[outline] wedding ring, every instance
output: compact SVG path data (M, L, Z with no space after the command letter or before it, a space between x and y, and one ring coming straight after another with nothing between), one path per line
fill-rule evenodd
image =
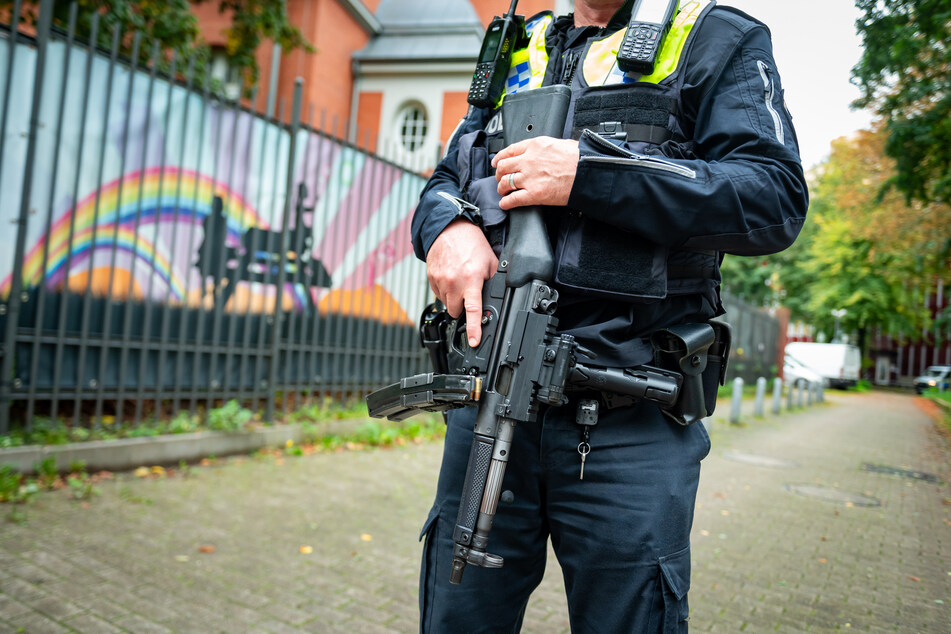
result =
M508 181L511 189L514 191L518 189L515 184L514 181L514 173L509 173L508 176Z

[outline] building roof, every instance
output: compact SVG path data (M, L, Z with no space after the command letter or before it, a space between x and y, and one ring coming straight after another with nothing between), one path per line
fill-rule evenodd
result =
M375 15L381 26L381 33L372 38L370 42L353 56L355 62L416 62L423 63L461 60L472 61L478 56L484 31L481 21L468 0L382 0Z

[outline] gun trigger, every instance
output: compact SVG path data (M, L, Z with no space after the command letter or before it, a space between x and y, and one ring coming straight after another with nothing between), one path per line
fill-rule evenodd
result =
M589 359L595 359L597 356L597 354L591 350L584 347L579 344L576 344L575 351L579 354Z

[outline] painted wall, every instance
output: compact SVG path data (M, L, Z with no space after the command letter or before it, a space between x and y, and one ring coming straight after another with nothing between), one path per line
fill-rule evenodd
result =
M88 88L82 79L88 53L75 48L67 59L63 43L51 42L38 132L23 272L25 289L44 284L49 288L208 308L215 279L203 279L197 263L209 235L208 220L215 196L221 198L226 227L223 247L237 253L253 227L263 236L282 229L289 164L293 183L306 185L304 224L313 241L309 256L320 261L333 280L329 287L290 285L278 295L273 283L239 281L226 311L272 311L279 297L286 309L313 304L323 312L356 313L382 320L413 324L426 298L425 271L411 254L408 226L423 179L316 132L300 131L294 157L289 156L290 136L286 128L229 108L162 80L151 82L147 73L116 67L110 72L108 60L96 55ZM0 226L12 227L20 211L36 50L22 44L15 47L9 115L0 180ZM13 230L0 232L0 295L8 294L11 282L15 237ZM8 47L0 45L0 72L7 67ZM292 192L289 229L294 229L296 198ZM60 100L69 105L58 122ZM8 80L0 74L0 95Z

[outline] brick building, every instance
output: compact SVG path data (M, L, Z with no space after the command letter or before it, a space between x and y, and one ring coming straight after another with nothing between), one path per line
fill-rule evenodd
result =
M425 170L432 167L450 134L466 110L467 90L484 31L493 16L507 11L509 3L502 0L286 0L289 19L316 48L316 53L295 51L283 57L267 42L256 53L261 75L259 90L273 96L273 102L289 101L296 77L303 78L305 114L311 105L315 111L313 126L373 150L397 162ZM217 13L217 3L204 3L193 7L208 43L222 48L226 40L222 30L230 24L230 16ZM570 10L571 0L521 0L517 13L529 16L548 8L561 13ZM276 64L276 85L270 85Z

